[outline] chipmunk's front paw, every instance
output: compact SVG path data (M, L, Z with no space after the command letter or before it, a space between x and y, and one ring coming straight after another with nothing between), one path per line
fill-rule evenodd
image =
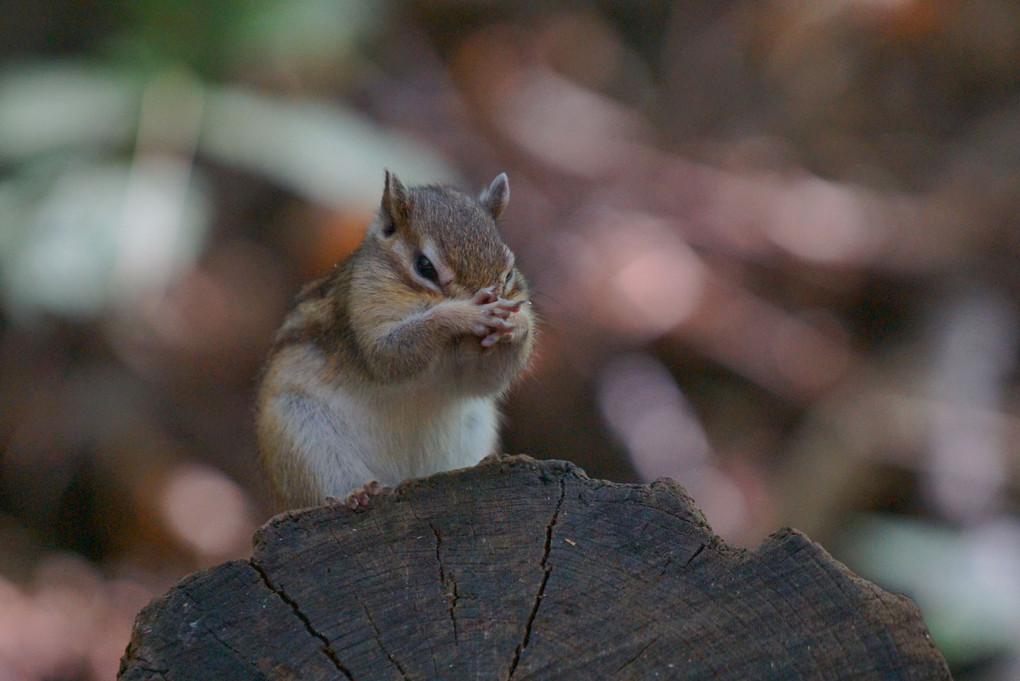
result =
M354 490L347 495L344 501L344 505L350 509L356 511L364 510L377 498L381 498L389 495L393 490L389 487L385 487L373 480Z
M519 311L525 301L513 301L499 297L495 291L495 287L489 287L480 290L471 301L479 307L479 318L473 329L474 333L481 338L481 347L488 348L499 342L512 340L519 326L507 320L511 315Z

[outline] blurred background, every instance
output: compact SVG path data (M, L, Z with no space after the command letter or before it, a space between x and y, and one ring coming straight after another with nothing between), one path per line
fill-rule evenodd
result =
M0 681L112 679L138 609L192 570L250 554L250 535L267 517L254 465L253 394L269 341L299 287L354 249L380 201L385 167L411 182L450 181L477 192L501 170L509 174L513 198L501 229L533 285L542 325L538 357L507 403L506 451L572 460L596 477L635 483L669 475L683 483L726 541L750 548L783 524L799 527L859 573L916 601L957 679L1011 681L1020 678L1020 400L1017 371L1020 268L1020 4L1007 0L578 0L357 2L353 0L0 0Z

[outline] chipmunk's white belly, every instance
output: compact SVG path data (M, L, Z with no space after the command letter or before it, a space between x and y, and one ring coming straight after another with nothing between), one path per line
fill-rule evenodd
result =
M263 419L275 424L282 442L320 488L320 495L341 498L372 479L391 487L406 479L426 476L442 471L471 466L497 449L498 418L495 397L451 397L448 387L423 380L395 385L347 385L325 381L320 377L329 375L319 352L296 348L279 356L277 370L266 378L274 395L265 403Z
M352 395L342 390L320 393L335 426L336 442L323 444L323 456L317 458L322 466L320 479L330 480L330 470L343 469L342 462L332 460L336 457L351 457L362 461L380 483L392 486L406 479L426 476L436 472L473 465L496 449L498 421L493 398L477 398L439 401L428 390L401 389L373 390L375 394L365 397ZM329 490L330 495L342 490Z

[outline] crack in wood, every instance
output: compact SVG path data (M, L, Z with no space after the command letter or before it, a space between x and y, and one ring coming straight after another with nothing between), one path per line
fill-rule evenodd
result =
M411 681L411 677L401 663L395 658L382 641L382 634L373 618L367 605L356 593L355 596L365 613L367 619L374 632L377 644L390 662L399 672L405 681ZM433 667L436 666L433 658Z
M330 642L326 637L315 629L310 620L301 610L296 601L289 597L282 588L277 587L272 581L264 569L252 559L248 561L251 566L260 576L266 587L286 604L303 624L308 633L319 640L322 644L322 651L336 668L341 673L350 681L356 681L349 670L341 663Z
M164 668L152 668L141 665L135 664L130 667L130 671L137 671L147 675L150 677L157 677L166 681L167 677L166 674L171 670ZM129 670L123 669L119 672L119 676L123 676Z
M455 646L459 646L459 638L458 627L455 614L459 597L457 583L451 574L448 579L442 559L441 554L441 548L442 540L439 531L431 521L429 525L435 535L436 541L436 547L435 551L438 567L440 584L447 593L450 601L449 608L449 615L453 630ZM449 582L449 589L446 588Z
M634 662L643 655L645 651L649 649L658 639L656 636L639 650L632 657L627 660L617 669L617 673L621 672L625 668Z
M228 650L232 652L237 659L245 663L257 671L259 671L256 661L251 659L242 652L232 645L225 639L218 635L216 631L211 627L207 625L203 628L215 641Z
M553 531L558 521L565 495L566 479L561 476L560 483L560 494L550 521L547 526L543 555L539 565L543 573L533 605L525 624L524 634L514 653L506 679L511 681L519 663L521 655L529 643L533 624L537 616L545 591L548 580L552 571L552 566L547 565L552 546Z
M704 550L708 545L703 543L698 546L698 547L683 563L683 567L686 568L690 566ZM662 578L668 570L674 560L668 557L656 577L657 580Z
M693 554L689 557L684 566L686 567L690 566L699 555L703 552L707 545L703 543L697 548Z
M139 655L135 655L135 641L133 640L129 643L125 656L121 661L121 667L118 673L118 678L122 677L127 678L127 671L139 672L150 677L157 677L165 680L170 668L154 666L153 661L144 656ZM127 663L130 658L130 664Z
M428 627L423 625L423 619L414 599L409 599L408 604L413 613L416 626L419 632L422 636L428 648L429 656L432 663L433 670L438 674L438 668L432 643L426 632ZM386 529L380 524L378 514L369 514L368 517L372 522L384 544L389 551L395 562L402 561L401 554L395 550ZM334 533L333 537L342 545L343 543ZM412 508L412 513L417 520L419 518ZM399 538L394 538L393 541L400 542ZM407 572L405 575L405 587L407 576Z

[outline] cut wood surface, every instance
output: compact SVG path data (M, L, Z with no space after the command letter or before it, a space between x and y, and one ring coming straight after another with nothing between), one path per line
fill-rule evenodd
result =
M230 562L189 576L141 612L122 664L119 679L335 679L359 681L426 679L918 679L951 678L914 604L856 576L796 530L779 530L753 551L730 548L715 536L680 485L666 479L647 485L624 485L589 479L571 463L495 456L472 468L404 483L393 494L358 514L337 505L290 512L273 518L256 535L252 559Z

